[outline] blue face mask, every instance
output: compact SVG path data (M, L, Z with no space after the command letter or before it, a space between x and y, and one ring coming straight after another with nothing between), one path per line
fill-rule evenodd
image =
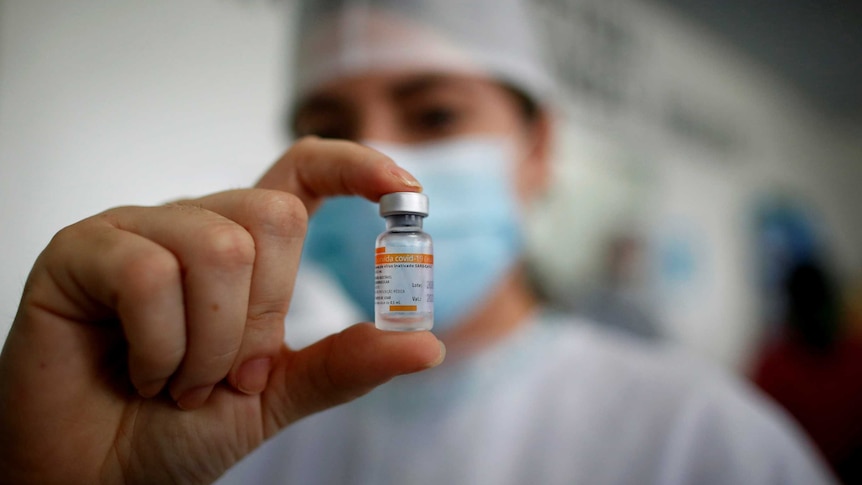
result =
M435 316L434 328L444 332L481 305L495 285L499 283L518 258L522 248L519 211L512 184L514 165L513 149L507 139L500 137L466 137L420 145L395 145L371 142L367 144L387 155L410 172L421 182L430 202L430 213L424 224L424 230L431 235L434 244ZM311 220L305 247L305 256L330 271L369 319L373 316L374 290L374 239L386 228L376 205L358 197L341 197L327 200Z

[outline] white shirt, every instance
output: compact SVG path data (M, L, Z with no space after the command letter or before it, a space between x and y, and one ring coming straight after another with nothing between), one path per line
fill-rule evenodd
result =
M289 427L222 477L221 484L281 483L298 484L496 484L811 484L834 483L805 440L784 414L743 383L666 347L606 332L568 317L545 315L494 347L463 361L448 361L434 370L397 378L357 401L311 416Z

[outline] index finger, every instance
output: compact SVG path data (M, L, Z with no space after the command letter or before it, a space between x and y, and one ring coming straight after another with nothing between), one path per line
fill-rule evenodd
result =
M394 192L417 192L423 189L412 175L380 152L353 142L320 138L309 136L303 138L292 146L257 183L256 187L290 192L299 198L310 212L316 209L323 197L339 195L359 195L375 203L384 194Z

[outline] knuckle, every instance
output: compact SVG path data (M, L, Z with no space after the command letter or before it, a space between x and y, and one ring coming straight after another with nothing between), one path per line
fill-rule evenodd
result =
M100 235L104 232L105 228L97 222L103 215L99 215L90 217L67 226L59 230L50 241L49 245L54 247L58 246L63 247L90 239Z
M261 301L249 306L248 314L247 328L255 330L265 330L273 332L283 332L284 324L284 320L287 314L287 304L282 300L274 300L270 301Z
M141 209L141 206L118 206L103 211L95 215L88 219L98 220L112 224L116 223L118 217L124 213L130 211Z
M304 205L298 197L285 192L268 190L266 191L256 191L253 197L249 199L248 213L252 215L252 224L258 229L266 233L282 237L301 236L305 234L308 221L308 214Z
M164 287L177 281L180 276L180 265L178 261L169 251L158 248L147 250L140 250L127 257L121 262L118 277L121 283L119 287L125 290L133 298L137 300L146 300L150 297L160 293Z
M275 311L265 311L262 313L254 314L250 314L248 318L245 326L241 351L242 355L272 354L284 343L284 317L287 312Z
M210 225L201 236L201 241L198 250L198 255L206 261L211 263L235 266L249 266L253 264L255 257L255 245L252 236L238 224L219 224Z
M68 246L78 239L80 238L80 223L78 223L62 228L53 236L46 249L49 251L55 251L59 248L63 248Z
M104 234L106 228L112 229L118 226L117 220L119 215L126 211L134 210L138 208L131 206L124 206L112 208L91 216L69 225L59 230L53 237L48 245L65 245L72 242L83 240Z

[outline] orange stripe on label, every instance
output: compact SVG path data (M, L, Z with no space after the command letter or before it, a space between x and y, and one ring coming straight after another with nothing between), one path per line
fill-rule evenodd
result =
M390 253L386 254L376 254L376 265L395 264L402 263L433 264L433 255L429 254L409 253Z
M390 305L389 307L389 311L393 312L398 311L413 311L413 312L417 311L417 306L415 305Z
M377 247L375 251L377 254L384 253L385 253L385 247Z

